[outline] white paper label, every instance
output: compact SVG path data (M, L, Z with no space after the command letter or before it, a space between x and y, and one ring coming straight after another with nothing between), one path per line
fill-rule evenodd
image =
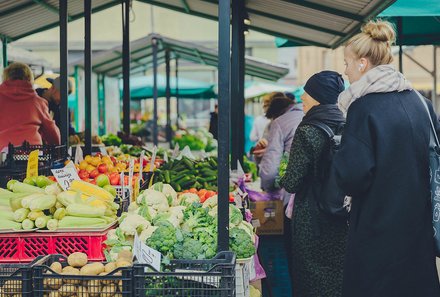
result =
M99 146L100 151L103 156L104 156L108 155L107 151L105 147L106 146Z
M129 179L128 184L130 188L133 186L132 183L134 168L134 162L133 158L130 162L129 169Z
M75 155L74 162L75 164L79 164L82 160L83 162L83 152L80 145L77 145L75 151Z
M151 159L150 164L150 172L153 172L155 160L156 159L157 147L158 146L154 146Z
M121 172L120 175L120 181L122 192L122 200L125 200L126 196L125 198L125 183L124 172Z
M64 191L67 191L70 187L71 182L75 180L80 180L75 168L73 168L70 166L66 166L66 167L58 169L53 169L51 170L53 174L57 181Z
M144 151L142 151L140 157L139 161L140 163L139 175L139 179L138 179L139 181L143 180L143 165L145 157L144 156Z
M168 161L168 154L166 150L164 153L164 162L167 163Z
M136 232L134 240L134 248L133 246L134 255L137 259L139 263L144 264L148 264L152 266L156 271L160 271L161 267L161 256L162 256L160 252L147 246L146 244L141 241Z
M179 148L180 148L178 143L176 143L176 144L173 151L172 156L172 158L176 158L179 154Z

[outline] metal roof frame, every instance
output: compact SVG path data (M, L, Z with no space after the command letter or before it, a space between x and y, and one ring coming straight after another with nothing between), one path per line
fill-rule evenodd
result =
M345 1L323 0L247 0L246 5L246 10L251 20L250 29L267 34L288 39L302 45L313 45L323 47L335 48L342 44L353 35L357 33L364 22L373 17L397 0L349 0ZM217 21L218 17L218 0L137 0L145 3Z
M158 64L165 63L165 52L170 51L170 58L177 58L204 65L218 67L218 50L207 48L194 43L186 42L173 39L154 33L142 38L131 42L130 48L131 50L131 73L134 74L145 71L152 68L153 58L152 47L153 39L158 40ZM118 46L106 51L94 55L92 63L92 68L94 72L104 74L111 77L121 76L122 72L122 46ZM271 63L251 57L246 57L245 73L249 75L268 80L275 81L286 75L289 71L287 67ZM83 59L71 63L71 65L83 66Z
M0 6L0 37L10 42L46 30L54 28L59 26L59 0L16 0L14 1L1 1ZM68 0L69 4L68 11L68 21L73 21L84 17L83 0ZM94 0L92 3L92 14L113 6L122 4L120 0Z

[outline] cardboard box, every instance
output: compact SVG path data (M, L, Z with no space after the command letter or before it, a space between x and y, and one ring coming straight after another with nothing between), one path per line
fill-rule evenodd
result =
M250 207L253 217L253 223L256 228L257 235L278 235L283 234L284 220L284 215L283 200L274 200L272 201L265 201L251 202Z

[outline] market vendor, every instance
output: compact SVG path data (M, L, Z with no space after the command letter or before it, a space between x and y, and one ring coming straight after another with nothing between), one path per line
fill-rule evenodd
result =
M57 126L61 129L61 114L60 110L61 96L60 92L61 86L61 80L59 75L56 79L50 78L46 78L47 81L53 85L49 88L37 88L36 90L37 94L48 102L49 106L49 111L52 117L55 121ZM76 134L75 129L71 126L70 114L69 112L69 135L73 135ZM67 80L68 84L68 94L70 95L72 92L72 84L70 80Z
M33 83L34 79L32 71L28 65L21 63L12 63L3 71L3 82L0 86L0 151L10 143L16 146L20 145L25 141L35 145L40 145L44 142L50 144L60 144L60 131L50 116L47 102L38 96L33 87Z

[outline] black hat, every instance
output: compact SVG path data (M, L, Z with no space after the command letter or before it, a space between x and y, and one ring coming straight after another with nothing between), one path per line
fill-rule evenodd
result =
M336 104L339 95L344 89L344 82L342 77L339 73L332 71L323 71L313 75L313 76L309 78L304 87L304 91L321 104Z
M61 80L59 75L58 77L54 79L49 77L45 79L49 82L50 83L59 91L61 90ZM71 94L72 92L72 84L70 80L68 78L67 83L68 81L68 94Z

